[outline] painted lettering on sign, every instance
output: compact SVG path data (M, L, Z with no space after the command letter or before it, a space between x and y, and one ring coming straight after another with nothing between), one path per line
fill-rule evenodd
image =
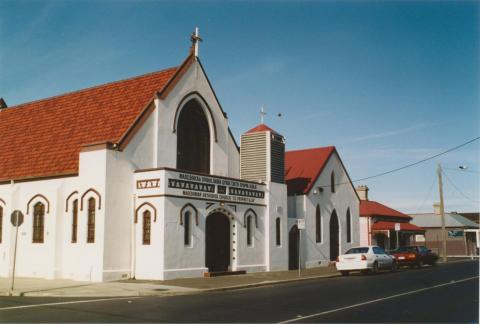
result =
M159 188L160 184L160 179L146 179L144 180L138 180L137 183L137 189L146 189L155 188Z
M229 190L229 194L232 195L248 197L264 199L264 192L255 190L243 189L232 187L230 187Z
M169 188L183 189L197 191L205 192L209 192L213 193L215 190L215 185L208 184L190 181L180 180L174 179L170 179L169 178L168 183Z
M235 203L264 203L265 193L262 185L250 182L246 182L239 180L193 174L183 173L177 173L168 178L168 183L169 193L180 195L187 197L216 200Z

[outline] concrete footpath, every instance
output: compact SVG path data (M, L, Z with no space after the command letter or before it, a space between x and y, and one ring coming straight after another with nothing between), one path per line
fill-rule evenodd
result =
M161 281L155 280L135 280L131 279L119 281L99 283L83 282L61 279L16 278L13 296L46 297L119 297L142 296L162 296L197 293L212 291L229 290L283 283L300 280L334 277L339 275L334 266L309 269L302 269L300 277L297 270L289 271L249 273L242 275L235 275L207 278L187 278ZM0 278L0 296L10 296L11 278Z

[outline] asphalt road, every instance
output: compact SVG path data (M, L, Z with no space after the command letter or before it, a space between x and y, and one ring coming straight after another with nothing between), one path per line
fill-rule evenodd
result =
M348 277L309 280L298 282L238 290L167 297L148 297L97 300L54 298L0 297L0 321L7 322L279 322L288 321L313 322L479 322L479 261L462 261L414 270L404 270L394 273L381 273L377 275L352 275Z

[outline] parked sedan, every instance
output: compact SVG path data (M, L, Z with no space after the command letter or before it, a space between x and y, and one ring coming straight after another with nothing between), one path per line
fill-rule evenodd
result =
M350 271L360 271L364 273L368 272L377 273L381 269L389 269L392 271L397 271L397 264L395 258L387 254L381 247L375 246L367 246L363 247L357 247L349 249L345 254L341 255L337 258L336 265L337 270L344 276L349 275Z
M409 246L405 247L400 247L397 249L390 252L396 259L399 266L403 266L418 267L423 267L424 264L435 265L438 259L438 255L434 253L430 250L424 246Z

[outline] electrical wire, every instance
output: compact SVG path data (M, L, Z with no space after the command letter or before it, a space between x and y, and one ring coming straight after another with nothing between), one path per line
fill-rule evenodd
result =
M464 198L468 200L476 203L480 203L480 201L479 201L472 199L463 193L453 182L447 175L443 170L442 173L453 188L455 188L457 192L461 194Z
M357 182L364 181L370 179L379 177L396 172L412 167L425 162L446 154L456 150L474 142L480 139L480 137L476 137L461 144L436 154L415 162L407 164L403 166L387 171L370 176L353 180L350 182L336 183L335 186L340 185L344 185ZM316 187L323 188L327 188L331 185L322 185Z
M418 206L416 210L419 211L421 210L426 202L430 197L431 194L436 181L436 175L435 177L434 175L433 180L429 188L427 196L425 198L422 203Z

